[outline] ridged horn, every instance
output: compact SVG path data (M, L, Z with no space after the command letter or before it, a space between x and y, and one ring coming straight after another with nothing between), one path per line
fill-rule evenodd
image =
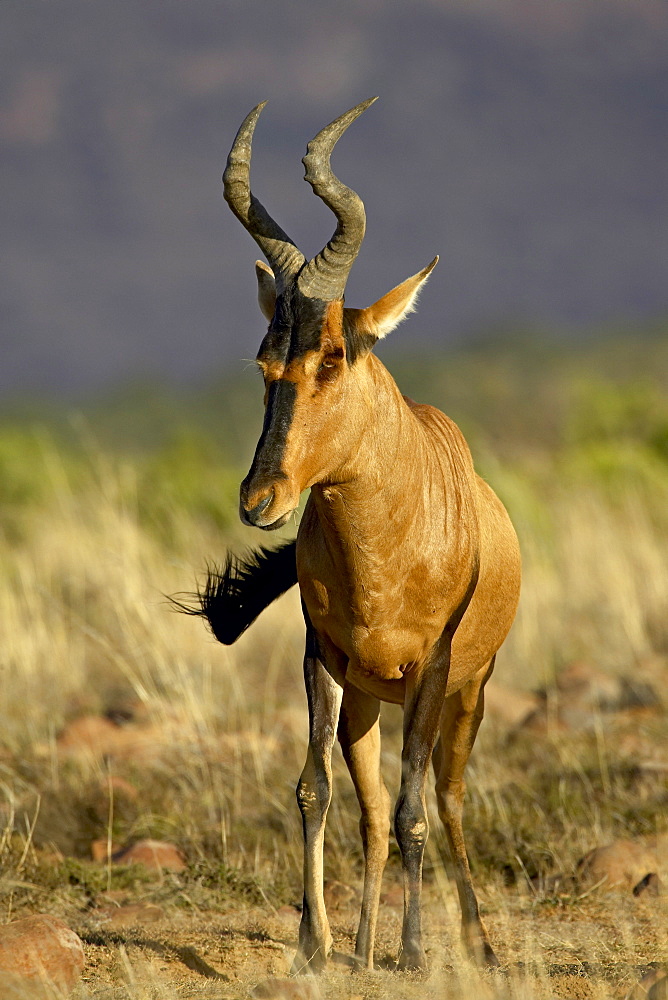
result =
M306 296L331 301L343 298L346 282L353 263L359 251L365 232L366 220L364 206L360 197L337 178L331 169L330 158L335 144L351 123L378 98L374 97L359 104L322 129L307 146L307 153L302 162L306 168L305 179L311 186L315 194L322 199L335 215L338 223L334 235L320 253L305 265L298 277L298 289Z
M304 264L305 258L290 238L268 213L260 202L252 193L250 187L250 168L253 134L260 114L267 102L263 101L247 115L238 132L229 154L223 177L223 189L224 197L235 215L260 247L274 273L279 291L288 284Z

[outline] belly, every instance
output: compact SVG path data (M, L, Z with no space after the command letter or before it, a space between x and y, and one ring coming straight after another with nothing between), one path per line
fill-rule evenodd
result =
M413 572L406 572L406 562L390 578L399 581L393 591L379 585L372 576L362 588L357 577L343 588L349 566L335 564L309 502L300 526L297 550L297 562L302 599L313 626L333 662L345 669L347 682L383 701L404 704L407 679L438 657L438 647L450 615L458 607L471 579L463 575L454 584L453 573L437 572L423 563L413 566ZM514 616L519 586L519 558L516 539L504 508L482 481L479 488L486 494L487 517L482 517L480 574L474 594L453 639L451 664L444 664L448 672L447 696L458 690L490 660L503 641Z
M418 669L428 661L443 632L444 624L440 617L420 609L406 607L404 601L381 600L369 603L363 611L354 610L354 596L328 590L324 599L313 599L317 586L305 581L302 587L302 595L313 626L318 634L343 654L347 663L347 679L366 691L374 683L397 685L403 689L405 676ZM402 702L403 694L394 693L389 700Z
M403 705L405 701L406 682L403 676L399 679L385 680L360 674L350 667L346 673L346 680L356 688L385 702L394 704Z

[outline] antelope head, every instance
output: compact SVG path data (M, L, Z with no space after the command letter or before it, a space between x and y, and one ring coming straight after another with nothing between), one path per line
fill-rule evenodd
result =
M244 523L270 530L283 526L298 505L301 491L317 483L342 481L349 456L357 451L365 428L364 411L370 404L368 356L376 341L391 331L412 309L421 287L439 258L365 309L352 309L344 306L345 285L365 234L365 213L362 199L335 176L329 162L334 145L350 124L377 99L372 98L351 109L318 133L308 145L304 161L306 181L337 217L337 227L328 244L309 262L249 189L252 136L265 102L254 108L243 122L231 150L223 177L225 198L234 213L260 247L270 266L256 261L259 306L269 326L256 358L265 382L265 418L250 471L240 487L240 516Z

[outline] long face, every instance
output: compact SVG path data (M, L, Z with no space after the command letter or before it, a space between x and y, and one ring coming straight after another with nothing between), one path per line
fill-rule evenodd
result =
M341 301L329 302L303 297L292 287L277 299L273 317L256 359L265 381L265 419L252 466L240 489L240 515L244 523L270 530L284 525L298 505L302 490L327 479L345 459L355 428L350 406L353 380L350 365L350 348L343 331L343 305Z
M240 491L240 513L243 523L267 529L282 527L297 507L301 491L316 483L337 481L332 478L345 474L346 458L360 445L370 395L363 385L365 366L360 359L412 309L417 293L438 259L365 310L343 309L343 297L347 278L365 234L365 214L362 200L332 173L330 159L333 146L353 121L374 102L374 97L349 110L319 132L309 144L303 161L306 181L337 217L337 229L324 248L309 262L249 189L252 136L264 103L253 109L242 123L229 154L223 178L225 198L236 216L254 239L271 266L256 263L261 309L271 324L256 358L265 380L265 419L253 463Z

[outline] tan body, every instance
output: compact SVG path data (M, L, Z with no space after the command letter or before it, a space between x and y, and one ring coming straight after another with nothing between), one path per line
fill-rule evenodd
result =
M329 125L308 145L306 179L337 216L337 231L324 249L309 263L250 192L249 180L251 139L261 106L252 111L240 129L225 170L225 197L273 265L256 264L260 307L270 326L256 357L265 381L265 421L253 462L240 491L240 513L244 523L268 530L284 525L298 506L301 491L311 490L297 538L296 561L307 629L304 673L309 709L309 750L297 790L304 831L304 902L294 971L317 970L323 966L332 943L323 897L323 849L325 822L331 796L331 752L337 734L359 799L365 860L364 889L355 955L358 963L371 968L382 874L388 851L390 800L380 772L379 701L402 703L405 712L401 786L393 823L403 862L405 901L399 968L426 968L420 913L422 859L428 831L424 797L426 777L433 756L439 813L445 825L461 904L463 938L474 957L495 965L497 961L480 917L471 879L462 830L463 773L483 714L483 688L515 614L519 595L520 561L516 535L501 503L474 471L468 448L458 427L440 411L405 399L372 348L409 313L438 259L364 310L344 307L344 284L364 234L364 209L359 197L333 175L328 159L336 139L371 102L364 102Z
M420 673L472 584L476 587L453 638L446 694L453 694L495 655L511 627L519 596L520 562L516 535L506 511L489 486L475 474L467 446L457 426L436 408L417 404L400 395L392 378L374 354L367 356L374 408L383 414L383 439L374 447L374 422L355 463L346 468L346 483L313 486L298 533L297 564L301 593L313 625L351 684L385 701L404 704L406 674ZM402 469L394 490L390 489L392 467Z

